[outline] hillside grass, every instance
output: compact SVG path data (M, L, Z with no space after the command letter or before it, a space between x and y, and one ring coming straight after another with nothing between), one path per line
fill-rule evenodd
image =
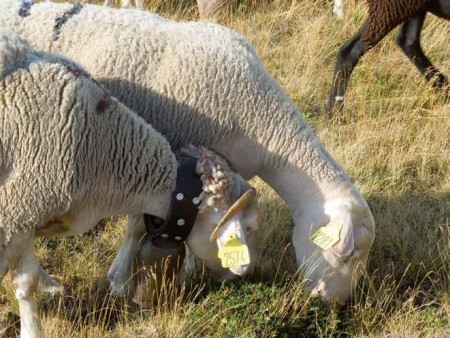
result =
M348 304L342 309L324 306L305 289L302 275L297 272L290 237L293 226L288 209L270 189L256 178L253 183L257 188L263 216L259 239L261 252L256 273L250 280L216 284L205 274L177 286L157 308L143 309L128 300L110 296L106 273L122 241L125 229L125 218L119 218L102 223L91 232L79 237L36 241L36 248L41 264L65 286L66 292L61 296L37 295L47 337L322 337L341 336L366 337L450 337L450 107L443 92L429 88L419 73L395 45L395 34L391 34L362 60L352 77L343 113L331 120L323 117L337 49L355 32L364 19L366 6L351 0L345 21L337 20L332 13L330 0L261 1L255 9L244 3L229 7L222 17L222 23L240 32L253 44L267 68L288 92L331 153L340 163L367 199L376 220L376 239L372 249L366 274ZM423 47L437 67L450 76L450 23L429 16L423 34ZM6 337L16 336L19 326L18 307L10 281L7 277L0 289L0 331ZM177 19L198 19L194 1L154 0L147 3L149 10Z

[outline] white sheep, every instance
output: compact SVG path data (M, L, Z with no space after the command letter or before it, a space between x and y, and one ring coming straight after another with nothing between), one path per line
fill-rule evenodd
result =
M220 153L247 179L257 175L272 187L288 205L295 223L293 241L299 266L303 268L309 280L309 287L326 302L334 295L341 304L347 300L361 275L361 268L365 266L375 235L374 221L368 205L339 165L325 149L282 88L265 69L253 48L243 37L228 28L204 22L174 22L141 11L112 9L102 6L86 5L55 29L55 25L65 13L73 13L74 4L34 4L29 10L12 0L0 1L0 25L19 32L31 40L36 47L68 56L80 63L125 104L136 112L166 137L175 149L189 143L205 145ZM334 228L343 225L338 243L328 250L321 250L309 237L321 227Z
M102 218L123 214L138 215L144 213L166 219L177 182L178 162L166 139L113 97L84 71L71 62L51 55L32 52L27 42L9 31L1 29L0 34L0 160L0 274L11 272L16 297L19 301L21 324L21 337L39 337L41 332L37 309L33 296L41 276L41 282L52 284L52 280L38 264L35 257L33 243L35 236L61 236L79 234L89 230ZM257 211L252 209L250 213L255 216L248 220L249 213L241 210L255 205L255 193L241 177L232 171L224 160L207 149L187 149L195 166L189 174L201 176L201 195L192 201L200 210L192 231L186 241L191 251L216 273L225 275L217 254L231 234L249 247L250 258L256 256L254 232L259 222ZM132 248L123 248L125 255L124 262L132 261L140 246L138 240ZM230 268L231 272L241 275L252 269L254 262L237 268ZM131 274L130 266L119 266L118 275ZM146 231L138 226L133 229L135 235ZM152 240L166 241L163 235ZM184 199L176 193L177 200Z

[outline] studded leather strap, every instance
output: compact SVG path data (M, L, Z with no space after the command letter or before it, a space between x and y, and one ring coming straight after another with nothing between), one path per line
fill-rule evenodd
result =
M186 240L190 233L195 223L199 209L198 209L200 202L199 197L202 191L203 184L200 177L196 172L196 167L197 159L189 156L181 155L177 158L179 166L177 172L176 188L172 195L170 208L169 209L169 214L166 220L150 215L144 214L144 220L146 228L150 238L155 245L167 247L164 242L172 242L180 243Z

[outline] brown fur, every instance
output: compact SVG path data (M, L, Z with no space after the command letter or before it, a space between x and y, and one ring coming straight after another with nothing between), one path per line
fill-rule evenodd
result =
M408 18L413 16L419 12L430 0L369 0L369 13L367 23L367 27L363 33L362 40L369 41L375 41L382 38L398 25Z

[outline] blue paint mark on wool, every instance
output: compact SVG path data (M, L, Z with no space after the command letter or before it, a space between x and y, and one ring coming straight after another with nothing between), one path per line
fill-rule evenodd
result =
M68 11L64 13L61 17L57 17L55 21L54 32L54 39L55 41L59 39L61 32L62 26L71 18L76 15L80 13L80 12L83 7L83 5L79 3L77 3Z
M35 4L34 1L24 1L19 9L19 13L18 11L19 16L24 17L26 17L30 15L30 11L32 6Z

